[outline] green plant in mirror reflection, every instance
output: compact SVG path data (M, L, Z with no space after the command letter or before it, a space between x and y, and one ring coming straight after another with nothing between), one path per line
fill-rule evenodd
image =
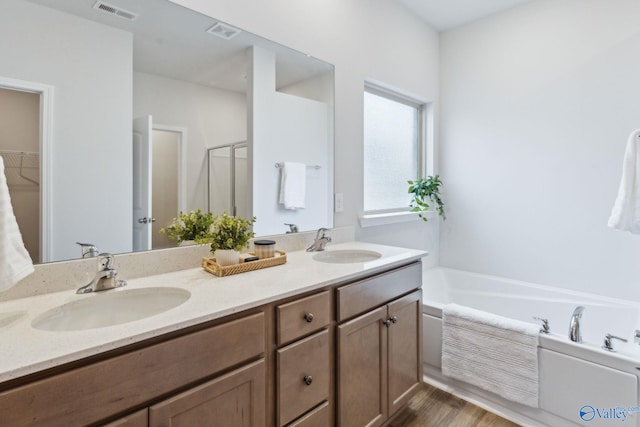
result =
M160 230L160 232L166 234L168 238L179 242L192 240L198 243L209 243L209 234L210 228L213 223L215 218L211 212L204 213L199 209L191 211L187 214L180 212L178 218L174 218L170 225Z

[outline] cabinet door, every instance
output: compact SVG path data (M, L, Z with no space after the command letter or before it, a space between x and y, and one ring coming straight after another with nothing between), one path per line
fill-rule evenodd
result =
M148 410L146 408L135 413L128 415L110 423L104 425L103 427L148 427Z
M180 394L153 406L149 410L149 427L208 427L213 426L236 427L256 427L265 425L265 363L263 359L253 363Z
M422 382L421 343L421 291L417 291L393 302L388 305L388 315L392 322L388 329L388 378L389 400L389 415L393 414L404 405L419 388Z
M338 353L339 357L338 370L338 427L345 427L352 426L356 427L381 425L387 418L387 328L383 323L387 318L387 307L384 306L370 312L338 326Z

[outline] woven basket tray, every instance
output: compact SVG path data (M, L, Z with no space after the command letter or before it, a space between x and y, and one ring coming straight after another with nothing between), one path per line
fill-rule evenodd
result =
M283 251L276 250L276 256L255 261L247 262L226 266L217 265L216 258L209 258L203 257L201 265L208 272L217 276L222 277L264 268L280 265L286 263L286 253ZM255 254L251 253L249 254L253 255Z

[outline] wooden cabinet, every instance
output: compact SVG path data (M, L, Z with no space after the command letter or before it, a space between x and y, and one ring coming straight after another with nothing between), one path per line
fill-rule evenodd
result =
M236 370L226 375L212 380L150 407L149 412L149 427L208 427L214 425L234 427L257 427L265 425L265 367L264 358L260 360Z
M98 361L0 392L0 411L3 425L18 426L35 426L85 425L111 419L116 414L125 413L132 408L144 406L177 390L183 389L246 362L256 359L265 352L265 313L259 312L149 345Z
M375 426L384 424L406 402L421 383L421 297L421 265L417 262L351 283L331 286L310 295L273 302L246 312L165 335L9 383L0 384L0 424L16 426L102 425L109 427L192 427L217 425L227 427L288 427Z
M383 424L419 389L422 379L421 349L421 290L416 290L407 295L370 310L364 314L338 325L337 337L338 365L337 371L338 427L378 426ZM377 304L394 294L388 289L381 290L376 287L384 284L391 289L395 287L400 292L420 288L415 265L387 274L382 283L379 276L373 279L377 285L372 287L371 281L365 281L348 286L343 295L359 295L358 301L365 300ZM345 317L362 310L364 306L360 304L357 308L346 304L342 308L339 302L339 309Z

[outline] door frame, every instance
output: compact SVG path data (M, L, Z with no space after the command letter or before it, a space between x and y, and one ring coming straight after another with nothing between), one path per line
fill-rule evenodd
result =
M187 128L177 126L160 124L152 122L152 131L162 131L178 133L180 135L179 142L178 176L178 211L185 212L187 211L187 182L186 175L187 167L186 163L187 155L187 136L188 132Z
M40 210L39 214L40 228L40 263L49 262L52 254L52 203L53 197L51 192L52 186L52 162L51 157L54 140L53 133L54 86L40 83L9 78L0 76L0 88L38 94L40 99L40 127L39 131L40 161Z

